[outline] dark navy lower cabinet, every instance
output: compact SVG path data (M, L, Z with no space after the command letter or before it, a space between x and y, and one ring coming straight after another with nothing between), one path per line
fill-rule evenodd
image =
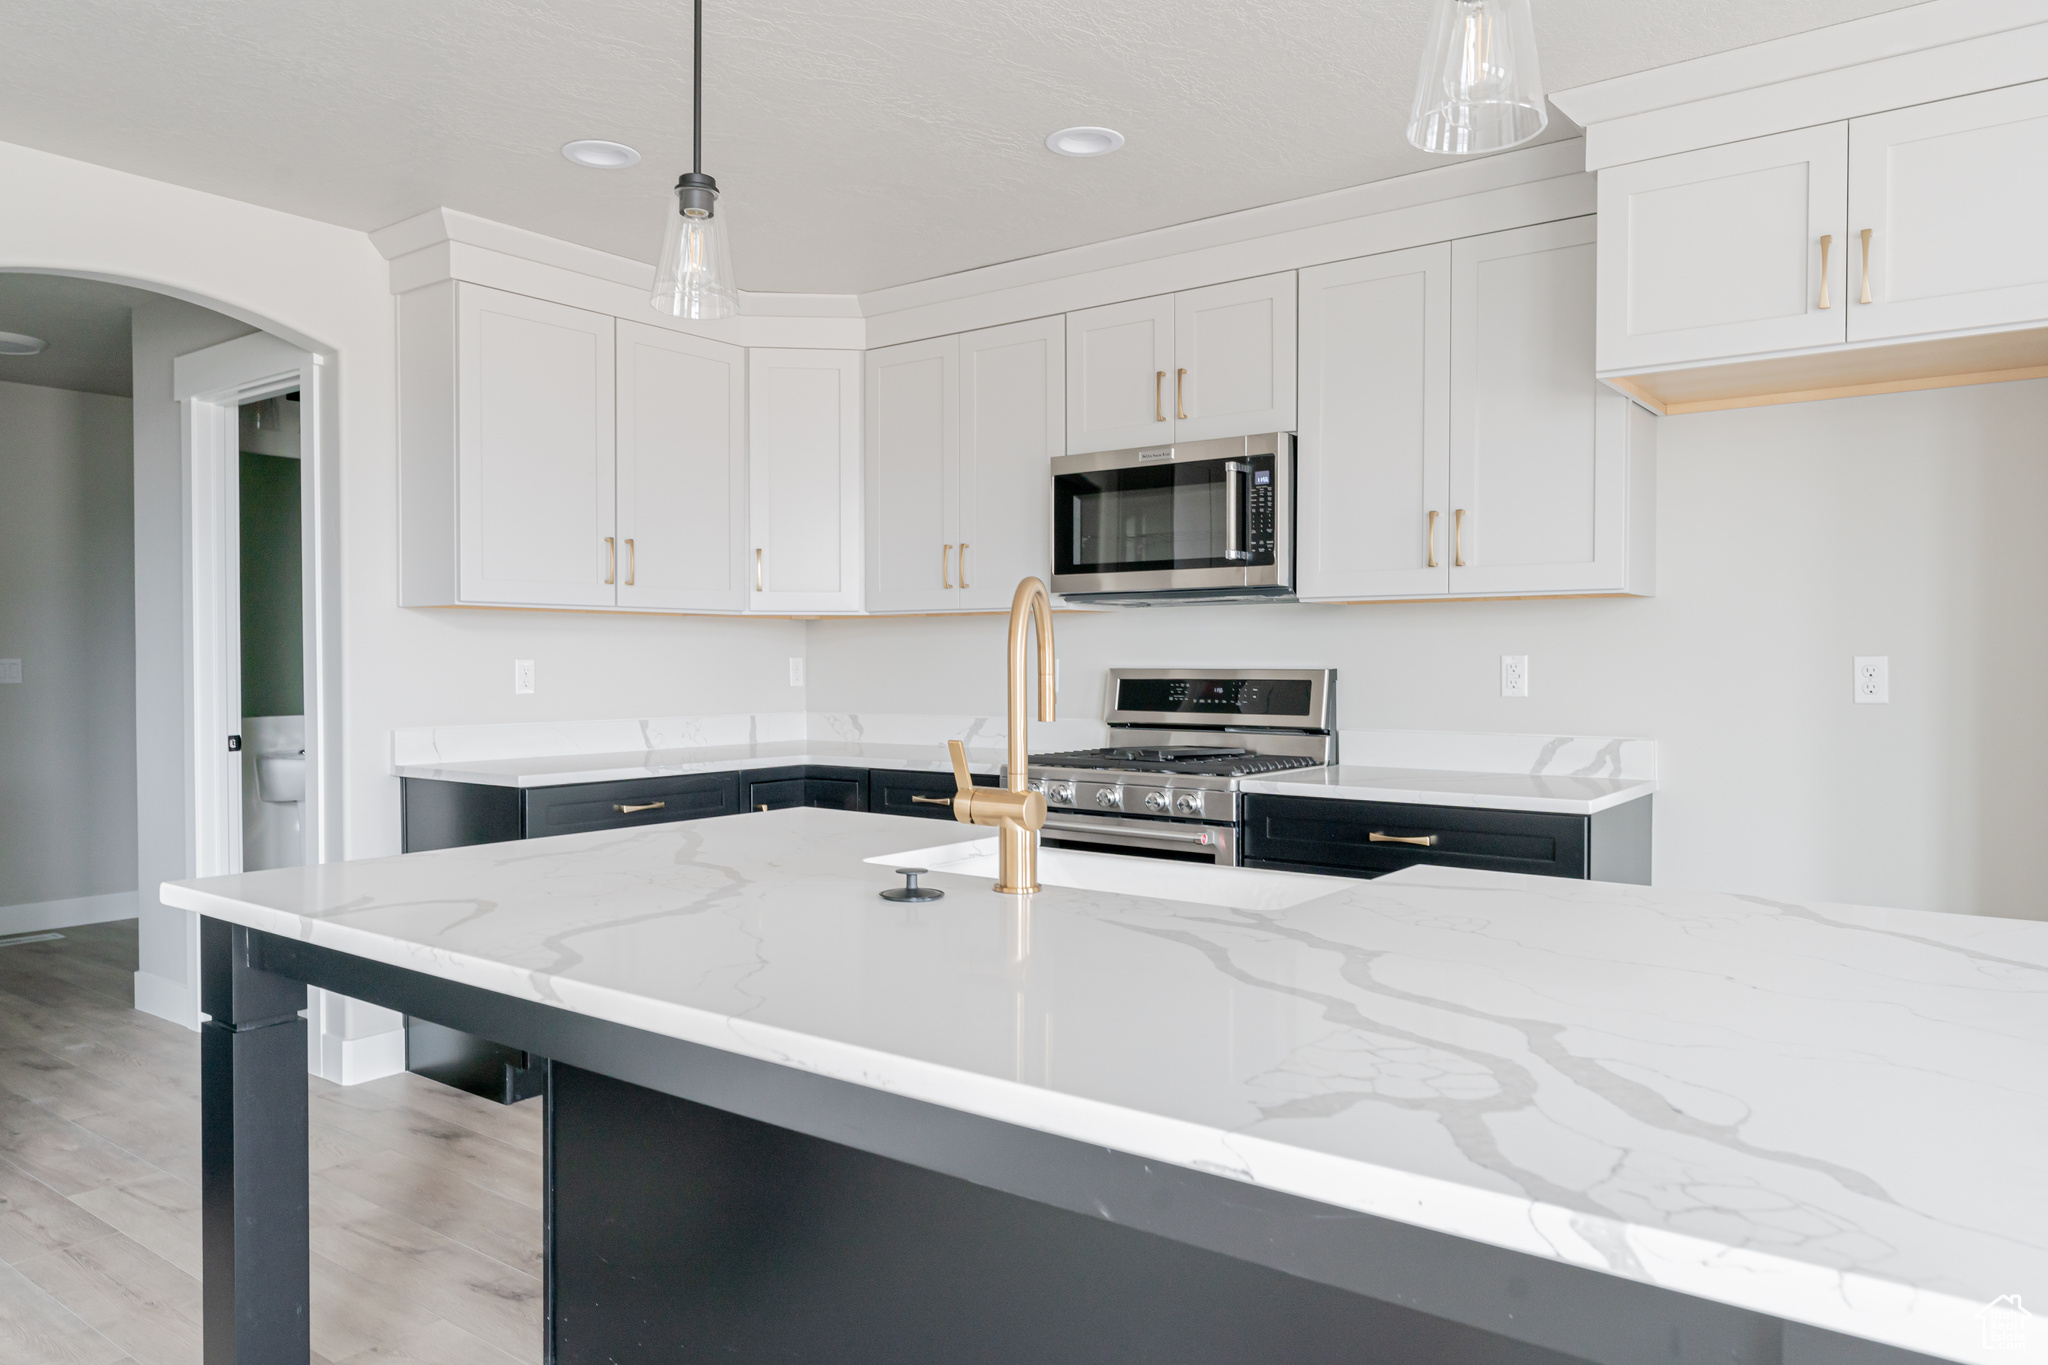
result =
M1648 885L1650 877L1651 797L1646 796L1589 816L1251 794L1245 796L1244 860L1248 866L1370 878L1421 864Z
M947 820L954 818L951 802L956 789L955 780L950 772L878 770L869 773L869 810L875 813ZM976 774L973 779L976 786L995 787L999 782L994 774Z
M411 852L654 824L738 813L741 808L739 774L714 773L605 783L582 783L547 787L519 788L407 778L401 781L402 852Z
M744 811L760 811L799 807L817 807L862 811L868 810L868 793L871 775L868 770L817 765L794 765L780 768L755 770L739 774Z

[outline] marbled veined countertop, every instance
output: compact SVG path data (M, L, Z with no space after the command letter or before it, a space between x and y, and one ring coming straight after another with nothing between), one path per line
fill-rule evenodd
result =
M827 740L787 740L748 744L704 746L663 750L553 755L443 763L394 765L395 776L513 787L536 787L736 771L784 765L813 764L875 769L951 772L950 757L943 745L866 744ZM976 748L969 751L969 768L976 773L996 773L1005 761L1001 749Z
M973 828L850 812L797 809L165 885L166 903L439 976L1002 1120L1958 1361L2048 1361L2048 1324L2019 1350L1987 1349L1979 1309L2001 1295L2048 1301L2048 924L1434 869L1353 882L1226 869L1185 869L1227 884L1288 888L1260 910L1050 885L1028 900L996 895L985 878L932 874L945 901L904 908L874 894L897 879L862 859L977 838Z
M1241 780L1244 792L1350 800L1589 815L1654 793L1654 780L1367 767L1348 765L1279 773Z

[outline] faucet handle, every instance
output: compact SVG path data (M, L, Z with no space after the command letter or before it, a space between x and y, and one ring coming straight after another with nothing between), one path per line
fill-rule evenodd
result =
M964 743L958 739L947 741L952 767L956 782L956 790L961 793L972 793L974 785L968 764Z

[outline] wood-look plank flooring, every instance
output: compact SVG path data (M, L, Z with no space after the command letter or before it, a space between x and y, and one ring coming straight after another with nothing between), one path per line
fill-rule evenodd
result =
M0 1361L12 1365L199 1365L201 1358L198 1036L131 1008L137 925L130 921L64 930L62 940L0 947ZM318 1365L497 1365L539 1361L541 1345L541 1130L537 1101L507 1109L404 1074L349 1088L311 1078L312 1341Z

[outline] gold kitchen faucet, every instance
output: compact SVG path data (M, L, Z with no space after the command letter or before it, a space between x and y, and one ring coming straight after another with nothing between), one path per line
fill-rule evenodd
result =
M1047 818L1044 795L1028 790L1026 639L1027 621L1036 628L1039 670L1039 720L1055 721L1055 658L1049 594L1042 580L1029 576L1021 581L1013 597L1008 630L1008 789L974 787L962 741L952 740L948 746L956 781L953 809L957 822L998 828L999 871L995 891L1012 894L1028 894L1040 889L1037 877L1038 832Z

